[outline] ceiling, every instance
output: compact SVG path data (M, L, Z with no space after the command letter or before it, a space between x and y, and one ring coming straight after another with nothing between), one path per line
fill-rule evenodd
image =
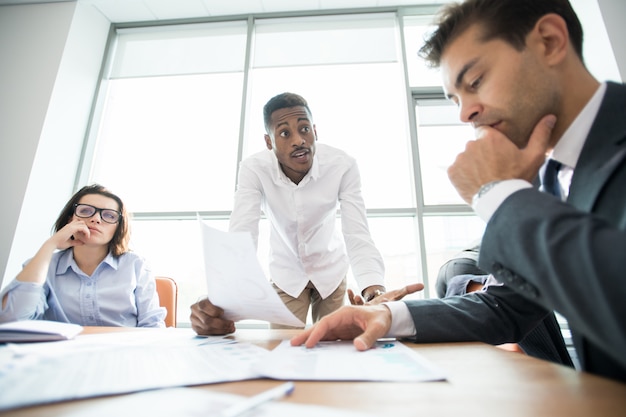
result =
M68 1L77 1L92 5L96 8L113 23L151 21L236 15L287 12L312 11L382 7L424 5L434 5L441 4L445 0L64 0ZM41 3L52 3L56 1L34 0L0 0L0 5L17 5Z

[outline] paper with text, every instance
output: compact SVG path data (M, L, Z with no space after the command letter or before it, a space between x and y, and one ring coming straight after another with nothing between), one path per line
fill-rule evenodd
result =
M200 221L204 252L205 272L207 281L208 295L211 302L224 310L226 318L235 321L246 319L264 320L271 323L299 327L304 327L304 323L294 316L292 312L288 310L265 276L256 256L256 251L250 234L242 232L223 232L213 228Z
M263 361L257 363L254 368L258 373L270 378L288 380L367 381L410 382L446 380L444 374L414 350L397 341L378 341L370 350L358 352L351 341L343 341L321 342L311 349L301 346L293 347L287 339L279 345L264 357Z

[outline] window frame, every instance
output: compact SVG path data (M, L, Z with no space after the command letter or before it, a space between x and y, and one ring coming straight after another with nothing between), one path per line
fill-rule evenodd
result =
M438 99L445 98L441 87L410 87L409 82L404 25L404 17L420 15L425 16L433 14L436 9L435 5L418 7L373 8L366 10L353 10L329 11L313 13L284 13L242 16L227 18L207 19L205 23L235 20L245 20L247 24L246 54L243 80L242 105L239 130L237 164L241 161L245 144L247 104L249 100L249 82L250 72L254 69L251 64L254 24L257 19L321 16L332 16L356 13L395 13L397 25L400 53L398 54L402 68L406 93L407 114L409 130L410 167L412 171L413 201L414 207L375 209L367 209L367 218L380 218L409 217L414 219L414 232L416 239L416 260L417 268L426 289L416 297L428 299L433 291L435 276L429 275L427 241L424 228L424 219L430 216L475 216L471 208L465 205L424 205L422 179L420 173L420 165L417 128L415 110L417 100ZM103 76L95 101L76 180L76 186L90 182L90 170L95 154L98 128L105 103L105 95L99 93L107 90L108 80ZM217 210L198 211L133 212L133 221L160 221L190 220L198 217L208 221L221 221L228 220L231 211ZM188 317L184 310L189 306L181 305L178 316L180 326L188 326L184 319ZM105 67L110 67L115 48L110 46L104 63ZM133 25L115 25L125 30ZM112 46L115 35L112 30L110 42ZM153 24L143 22L141 26ZM173 24L182 22L168 22Z

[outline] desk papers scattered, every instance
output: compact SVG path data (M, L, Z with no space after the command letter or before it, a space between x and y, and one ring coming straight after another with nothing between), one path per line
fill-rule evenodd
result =
M246 319L264 320L273 323L304 328L304 323L294 316L285 306L265 276L256 256L256 251L250 234L241 232L223 232L210 227L200 220L204 251L205 271L209 297L212 303L224 309L226 318L235 321Z
M83 330L82 326L75 324L52 321L40 320L24 320L0 324L0 343L5 343L10 342L14 343L25 342L38 342L64 340L68 340L73 338Z
M307 348L303 346L293 347L287 339L266 355L262 362L258 362L254 368L261 375L275 379L288 380L378 381L400 382L436 381L445 379L444 374L432 365L414 350L401 343L394 340L388 341L378 341L373 348L366 351L357 351L351 341L320 342L314 348Z
M83 335L67 341L18 344L10 344L0 347L0 411L26 406L141 391L263 378L302 380L355 381L428 381L444 379L443 375L412 349L396 341L378 342L375 348L364 352L358 352L349 341L324 342L311 349L290 346L286 339L271 352L254 344L234 341L232 337L197 337L191 329L168 328L164 329L137 329L133 331Z
M197 337L191 329L173 329L141 329L140 331L79 336L74 340L58 342L6 346L0 353L0 411L23 406L141 391L159 388L175 387L245 380L259 377L252 369L252 364L258 362L268 351L253 344L235 343L225 339L221 344L209 339ZM115 343L115 338L120 338L120 343ZM128 339L131 334L135 339ZM11 352L13 357L7 358Z

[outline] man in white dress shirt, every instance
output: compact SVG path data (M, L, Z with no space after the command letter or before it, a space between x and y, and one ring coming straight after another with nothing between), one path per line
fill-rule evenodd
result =
M360 290L361 303L385 293L383 260L370 235L361 188L360 175L356 160L343 151L318 142L312 114L305 99L294 93L282 93L269 100L264 107L265 141L267 149L245 159L240 166L234 207L230 220L230 231L248 231L258 247L259 223L262 211L270 222L270 278L275 289L287 307L305 323L310 307L313 322L343 306L346 293L346 275L350 265ZM219 319L221 311L206 299L192 306L192 326L199 334L216 334L234 331L234 325L230 322ZM337 208L341 215L341 228L337 227ZM284 326L272 325L273 329Z

